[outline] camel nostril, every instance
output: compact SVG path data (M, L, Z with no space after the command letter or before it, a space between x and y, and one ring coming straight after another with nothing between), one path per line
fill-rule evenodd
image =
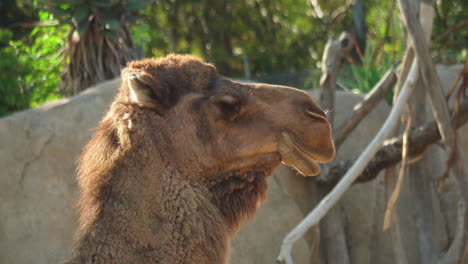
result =
M328 120L326 114L322 111L321 110L317 111L313 111L306 109L305 111L306 115L314 119L325 121L327 121Z
M320 121L328 121L327 117L324 114L310 111L311 110L305 110L306 115L310 117L315 120Z
M328 120L327 116L321 108L312 100L307 100L302 102L302 108L306 113L309 116L313 118L317 118L322 119L324 118Z

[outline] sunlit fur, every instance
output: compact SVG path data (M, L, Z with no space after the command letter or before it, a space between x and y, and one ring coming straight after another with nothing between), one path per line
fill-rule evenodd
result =
M287 117L284 122L270 105L290 94L291 109L280 109L288 116L298 108L294 105L300 99L310 104L314 111L321 112L306 95L293 89L270 87L260 89L253 85L236 83L219 75L214 67L190 56L173 55L160 59L147 59L130 63L122 72L122 87L78 161L78 181L80 190L79 211L79 225L73 257L68 263L92 263L96 264L125 263L195 263L200 264L227 263L229 258L229 242L243 221L250 219L254 214L258 205L264 200L267 189L267 178L281 161L281 155L277 149L277 135L286 129L299 138L309 134L299 128L310 121L309 130L314 131L314 137L307 141L313 152L325 152L328 160L334 153L328 122L323 122L316 125L305 116ZM130 80L130 75L138 76L138 80Z

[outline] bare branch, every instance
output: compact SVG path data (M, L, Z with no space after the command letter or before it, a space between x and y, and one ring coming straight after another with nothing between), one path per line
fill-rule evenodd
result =
M398 0L398 4L403 22L411 40L413 49L415 50L416 56L421 68L420 71L430 99L433 113L444 142L451 142L450 138L451 136L451 127L448 107L442 91L442 86L431 57L426 39L429 39L430 34L425 35L419 19L416 17L416 13L413 9L414 7L406 0Z
M59 21L55 20L51 20L53 21L46 21L28 22L17 22L13 24L7 26L7 28L13 28L18 27L27 28L42 27L55 26L59 25Z
M396 102L383 126L378 133L343 178L327 196L319 203L317 207L302 220L300 224L295 227L285 238L282 244L278 261L288 264L292 264L291 250L294 243L306 233L309 228L317 224L349 188L365 168L368 163L379 149L381 145L389 133L398 121L404 106L406 103L413 89L418 76L418 62L414 61L408 77Z
M440 264L447 264L456 263L458 259L464 258L463 248L465 243L465 250L468 245L466 239L467 229L466 222L466 216L467 201L468 203L466 192L466 175L463 164L463 150L457 145L457 153L459 153L457 160L458 166L455 166L454 171L455 176L456 186L458 186L460 198L458 203L457 220L455 235L447 251L438 262Z
M397 81L397 77L393 66L382 78L366 96L363 102L357 104L354 108L352 117L343 125L338 129L338 132L335 138L335 146L337 150L345 140L348 136L357 126L391 90Z
M440 194L443 191L445 180L448 176L449 172L457 159L458 159L457 150L457 141L458 137L457 136L457 132L455 128L452 128L452 136L451 149L445 170L444 171L439 177L437 183L437 189ZM459 109L460 101L462 97L465 87L460 86L457 96L455 100L454 109L452 115L454 117L456 117L459 113Z
M310 2L313 8L312 10L315 16L320 19L323 19L325 15L319 4L317 0L310 0Z
M334 24L342 15L346 13L353 3L353 0L349 0L345 3L346 4L342 6L333 11L331 15L330 16L330 24Z
M391 215L392 223L392 227L389 231L391 240L392 240L392 245L395 258L395 262L399 264L406 264L408 263L406 251L403 245L402 237L402 233L398 216L398 212L396 211ZM388 199L395 187L395 170L396 170L395 166L391 166L385 170L385 187L387 199Z
M341 67L352 45L351 37L348 33L343 32L338 40L331 38L329 39L325 48L322 60L322 69L323 71L321 85L320 104L322 108L331 110L327 115L330 123L334 128L334 113L336 92L337 78ZM345 264L350 263L348 249L346 242L346 237L343 226L342 212L336 208L331 210L328 215L327 221L323 223L320 227L323 231L322 241L325 244L335 245L332 247L325 247L324 257L331 262L339 262ZM326 192L319 192L320 200L327 194L329 189L325 188Z
M465 20L460 21L453 25L448 28L445 32L438 36L432 39L433 42L438 42L442 40L448 36L453 32L461 28L468 26L468 19L463 19Z
M465 252L468 246L467 217L468 196L466 190L468 186L466 173L464 169L464 154L462 148L456 142L456 140L459 136L457 131L453 130L452 139L452 152L447 163L449 163L453 158L457 164L454 166L452 170L455 175L456 185L458 188L460 197L458 210L457 223L455 235L450 246L439 262L439 264L448 264L457 262L457 259L460 259L460 263L464 263L463 260L467 254L462 252L465 243ZM468 87L468 59L462 72L464 77L458 91L452 115L452 122L455 122L461 110L460 101L465 91ZM444 182L439 179L439 183L440 191ZM460 78L457 78L452 87L456 85Z
M402 160L398 177L397 183L388 203L384 218L384 224L383 229L386 230L391 227L392 212L400 194L401 190L403 186L404 178L406 170L408 158L408 149L409 145L408 142L409 134L411 126L411 114L408 110L408 117L406 127L403 136L402 156Z
M349 51L352 46L351 37L347 32L343 32L338 39L329 39L324 49L324 54L322 60L322 75L320 81L321 90L320 97L320 104L323 109L333 110L335 103L335 98L336 82L338 75L340 69L343 63L344 59L347 55ZM333 124L334 119L333 116L333 111L328 117L331 124Z
M367 182L376 178L380 171L401 161L402 145L402 138L400 137L386 140L381 148L356 180L356 183L360 183ZM441 138L435 120L427 124L416 129L410 134L409 141L409 151L408 155L411 157L418 157L423 153L425 153L428 147L438 142ZM351 161L340 161L330 166L327 178L329 182L338 182L353 164ZM460 106L459 113L454 121L455 128L459 128L463 125L468 122L468 101L464 101Z

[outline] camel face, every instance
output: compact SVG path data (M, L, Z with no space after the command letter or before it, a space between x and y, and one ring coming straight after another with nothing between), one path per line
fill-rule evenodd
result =
M217 175L242 168L262 167L266 171L271 171L281 161L296 168L305 175L316 175L321 170L316 162L328 162L334 158L335 151L331 136L331 127L325 115L308 94L300 90L288 87L263 84L239 83L219 75L213 67L189 56L172 55L163 61L153 60L146 60L130 63L123 73L123 78L127 85L127 95L131 102L152 110L161 117L158 121L159 133L163 134L166 142L164 147L167 158L173 161L178 169L188 175Z

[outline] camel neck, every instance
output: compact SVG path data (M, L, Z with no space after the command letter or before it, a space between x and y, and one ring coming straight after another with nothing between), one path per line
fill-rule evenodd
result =
M113 171L114 175L107 175L108 180L102 184L92 199L82 199L82 204L81 219L87 219L80 223L79 238L75 254L79 259L99 258L108 259L109 256L123 260L115 263L153 263L152 259L157 258L157 263L186 263L182 260L193 259L218 259L220 263L224 263L227 249L228 233L225 226L225 220L211 200L212 195L204 186L191 184L182 177L170 162L166 162L162 159L148 161L141 157L142 164L120 164L119 170ZM198 255L203 252L203 256Z

